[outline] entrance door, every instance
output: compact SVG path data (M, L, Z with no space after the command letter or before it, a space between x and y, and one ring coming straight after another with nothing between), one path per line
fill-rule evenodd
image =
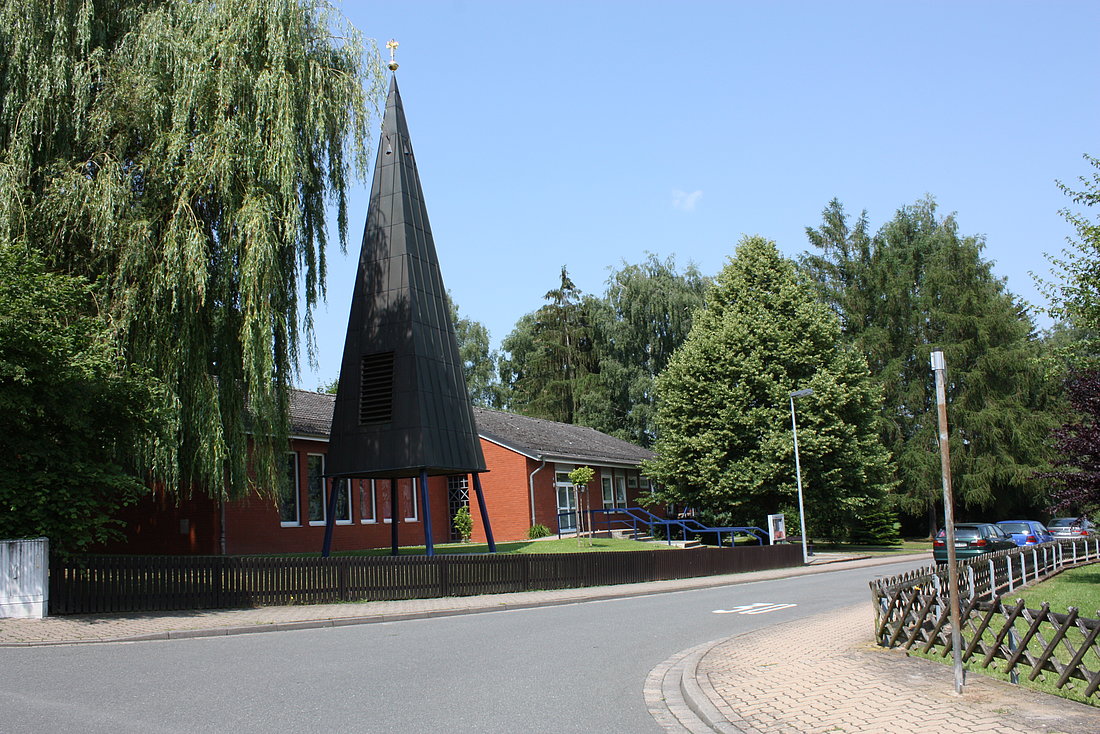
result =
M462 540L461 532L454 526L454 518L461 507L469 508L469 475L453 475L447 477L448 499L448 509L450 521L449 525L451 542L457 542Z
M576 500L573 486L569 478L568 472L558 471L555 475L555 484L557 492L558 518L559 530L563 532L570 532L575 531L577 526L576 505Z

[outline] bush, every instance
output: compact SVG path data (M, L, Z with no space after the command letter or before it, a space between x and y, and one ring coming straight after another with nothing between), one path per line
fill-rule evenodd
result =
M473 525L473 521L469 511L469 506L463 505L455 514L453 521L453 525L460 535L463 542L469 542L472 535Z
M535 524L529 528L527 535L529 539L535 539L549 536L552 534L549 528L542 524Z

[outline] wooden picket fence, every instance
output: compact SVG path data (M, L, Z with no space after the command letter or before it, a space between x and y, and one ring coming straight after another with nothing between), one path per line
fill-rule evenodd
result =
M1067 615L1051 612L1046 602L1038 609L1027 609L1023 600L1004 601L1015 590L1071 567L1100 561L1100 539L1056 542L1031 548L1003 551L959 564L961 656L964 663L975 660L978 666L1007 673L1014 682L1023 671L1031 681L1041 678L1059 689L1068 687L1100 703L1100 619L1082 617L1077 609L1071 607ZM882 647L914 649L926 654L935 651L943 657L953 654L946 567L930 567L871 582L875 614L875 638Z
M802 549L796 545L773 546L562 554L484 554L417 556L264 557L254 556L148 556L92 555L53 560L50 570L50 614L150 611L325 603L366 600L393 600L486 594L620 584L745 572L802 565Z

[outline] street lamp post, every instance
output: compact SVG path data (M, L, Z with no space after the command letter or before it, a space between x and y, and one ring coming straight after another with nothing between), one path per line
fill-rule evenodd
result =
M789 394L792 422L792 429L796 469L796 479L797 483L802 547L804 564L808 564L808 552L805 517L798 445L797 434L797 426L795 414L794 398L811 395L815 392L810 388L790 392Z

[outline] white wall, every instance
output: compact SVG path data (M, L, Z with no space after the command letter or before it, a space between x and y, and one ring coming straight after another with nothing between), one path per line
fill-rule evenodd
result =
M47 538L17 540L0 540L0 617L42 618L46 616L48 599L49 542Z

